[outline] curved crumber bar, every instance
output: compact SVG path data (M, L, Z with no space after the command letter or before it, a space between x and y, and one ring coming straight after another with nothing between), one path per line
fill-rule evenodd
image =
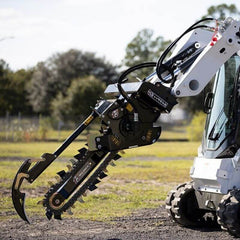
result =
M22 219L28 223L30 223L25 212L25 198L26 194L21 192L20 193L20 188L25 177L26 179L29 177L28 170L31 164L29 161L31 160L29 159L27 160L25 160L25 161L19 169L14 179L12 187L12 199L14 207L18 214Z

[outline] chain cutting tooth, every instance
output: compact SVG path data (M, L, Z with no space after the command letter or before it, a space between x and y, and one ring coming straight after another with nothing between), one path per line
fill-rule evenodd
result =
M72 166L68 164L67 167L69 172L70 171L72 170Z
M62 179L65 175L67 173L63 170L62 170L57 173Z
M82 195L82 196L86 197L88 193L87 189Z
M87 188L91 191L95 191L93 190L97 189L97 186L94 184L91 185Z
M116 161L117 160L121 158L121 155L117 154L116 154L113 159Z
M43 206L46 207L47 206L46 201L47 201L44 197L43 202Z
M109 164L110 166L115 167L116 165L112 160Z
M84 201L82 197L81 196L77 199L80 203L84 203Z
M78 150L79 154L75 155L74 158L78 159L76 160L81 160L84 155L86 154L87 150L86 148L82 148Z
M58 175L54 177L58 183L61 179L62 178Z
M104 174L105 173L109 172L108 171L107 168L103 169Z
M71 165L73 165L77 162L73 159L68 160L73 164Z
M46 215L49 221L51 219L53 214L52 213L50 210L47 210L46 213Z
M43 205L44 203L44 198L43 200L39 200L37 203L37 205Z
M125 154L125 151L123 150L118 151L122 154Z
M71 208L69 208L65 211L70 215L73 215L73 211L72 213Z
M94 182L93 183L93 184L97 184L101 182L97 177Z
M78 154L73 157L79 161L81 161L83 156L82 154Z
M54 218L58 220L62 220L61 215L62 214L54 214Z
M108 175L103 172L102 171L99 175L99 178L102 179L108 176Z

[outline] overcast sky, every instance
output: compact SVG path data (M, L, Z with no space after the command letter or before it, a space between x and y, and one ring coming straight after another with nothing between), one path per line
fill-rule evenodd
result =
M209 6L224 3L233 3L240 9L240 0L229 0L225 1L217 0L122 0L0 0L0 57L10 64L10 68L15 70L34 66L37 62L45 60L53 54L57 52L62 52L72 48L76 48L85 51L91 51L95 52L100 56L105 56L107 60L115 64L119 64L124 57L126 45L131 41L138 31L144 28L149 28L153 29L156 36L160 35L167 39L173 40L189 26L205 14Z

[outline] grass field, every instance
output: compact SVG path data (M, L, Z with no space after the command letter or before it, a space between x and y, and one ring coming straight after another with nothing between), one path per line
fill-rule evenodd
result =
M197 153L197 149L200 144L199 142L158 142L152 145L126 150L126 157L141 156L146 156L167 157L186 157L195 156ZM17 157L15 158L22 157L28 158L35 157L40 157L43 153L48 152L52 153L62 144L58 142L41 142L19 143L8 143L2 142L4 143L0 143L0 157ZM76 151L86 145L82 142L74 142L63 152L62 157L72 157L78 152Z
M142 208L153 208L158 206L163 203L168 191L176 185L189 180L189 170L193 160L185 160L196 155L199 142L158 142L152 145L135 149L127 150L123 158L116 162L117 167L108 167L108 176L98 185L98 189L84 197L85 204L76 203L73 211L73 217L79 217L87 219L100 220L106 221L112 218L125 215ZM59 146L58 142L35 142L31 143L0 143L0 169L1 167L0 176L0 219L2 220L17 217L12 205L10 194L12 181L22 161L19 161L19 157L24 158L39 157L45 152L53 152ZM44 210L42 206L36 204L39 200L43 199L45 193L48 189L48 181L57 181L53 178L59 170L66 169L66 163L62 160L57 160L32 184L25 184L23 190L27 191L28 197L26 203L27 212L30 217L36 214L44 217ZM85 145L81 142L74 142L61 157L70 158L76 154L78 149ZM69 217L65 213L63 217ZM177 157L183 160L176 160ZM157 159L156 157L162 157Z

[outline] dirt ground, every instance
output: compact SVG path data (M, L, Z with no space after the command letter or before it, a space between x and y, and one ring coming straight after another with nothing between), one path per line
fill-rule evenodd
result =
M21 239L28 240L26 239L43 240L70 240L75 239L84 240L88 240L92 239L97 240L159 240L163 239L165 240L170 239L179 240L184 239L205 240L220 240L235 239L226 232L221 230L220 228L208 228L189 229L181 227L170 221L166 212L163 206L156 209L145 209L135 213L130 216L113 219L110 223L103 222L91 221L79 219L65 219L61 221L55 220L48 221L47 219L41 219L39 218L31 219L32 223L31 225L24 223L21 219L8 220L0 223L0 239L4 240L7 239Z

